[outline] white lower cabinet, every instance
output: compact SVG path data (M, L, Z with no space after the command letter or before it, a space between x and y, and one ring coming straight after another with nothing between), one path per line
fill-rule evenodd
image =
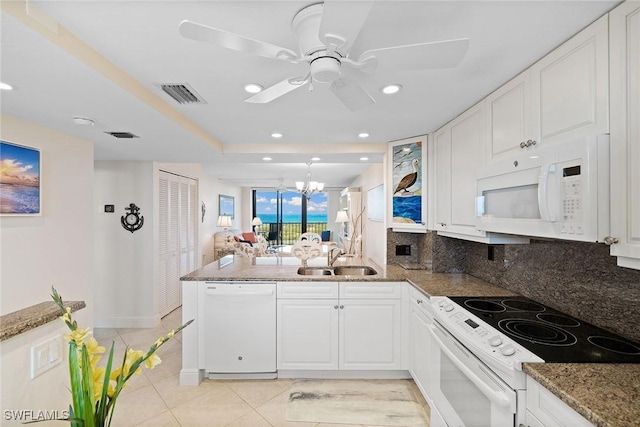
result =
M402 283L370 282L278 282L277 323L277 365L279 370L401 370L402 340L401 328L402 302Z
M527 377L526 382L527 391L526 396L526 419L527 427L593 427L593 424L588 421L531 377Z
M429 330L429 325L433 322L431 314L429 313L428 298L416 290L410 289L409 293L410 299L410 371L413 378L425 398L431 404L430 393L430 384L432 376L430 374L431 366L431 336Z

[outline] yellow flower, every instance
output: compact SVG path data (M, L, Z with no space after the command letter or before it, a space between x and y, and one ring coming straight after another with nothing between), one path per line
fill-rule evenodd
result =
M94 385L93 386L94 394L94 398L96 401L100 399L102 391L104 381L105 367L101 366L100 367L94 366L92 368L92 373Z
M166 340L164 337L160 337L155 343L154 345L157 347L158 347L163 344Z
M66 322L71 323L71 309L70 307L66 307L66 313L62 316L59 318Z
M74 341L79 345L81 345L84 339L88 336L90 332L90 328L82 328L78 327L73 331L66 335L65 336L66 339L70 341Z
M106 350L104 346L100 346L96 339L94 337L90 337L85 344L86 344L87 350L90 356L91 355L102 354Z
M128 349L125 361L125 367L124 371L125 375L128 375L130 369L133 364L138 360L144 357L145 353L142 351L132 349ZM139 366L135 373L137 375L141 374L141 369Z
M175 333L175 330L171 330L167 335L168 340L169 339L173 337L174 337Z
M154 353L146 360L145 361L145 365L148 369L152 369L157 365L161 363L162 361L159 356L158 356Z

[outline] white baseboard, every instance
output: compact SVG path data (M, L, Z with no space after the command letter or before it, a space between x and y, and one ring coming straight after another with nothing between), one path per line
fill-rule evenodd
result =
M209 379L276 379L278 376L276 372L272 372L270 373L209 373L208 376Z
M408 370L348 370L344 371L334 370L330 371L316 370L278 370L278 378L301 379L311 378L334 379L408 379L412 378Z
M153 328L158 326L162 320L159 314L151 317L96 317L94 320L94 327L99 328Z
M182 386L186 385L187 386L198 386L204 377L204 370L198 369L181 369L179 376L179 384Z

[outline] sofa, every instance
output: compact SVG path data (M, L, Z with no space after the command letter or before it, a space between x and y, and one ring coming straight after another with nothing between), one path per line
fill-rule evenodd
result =
M268 242L263 236L257 236L251 232L243 232L238 229L229 229L225 231L218 232L214 234L214 255L216 260L225 255L231 254L235 254L246 257L265 256L272 255L268 249Z

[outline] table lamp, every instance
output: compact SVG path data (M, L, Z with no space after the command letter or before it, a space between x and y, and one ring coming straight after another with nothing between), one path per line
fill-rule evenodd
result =
M226 236L224 237L228 240L229 236L227 234L227 229L233 226L231 218L229 215L219 215L217 222L217 226L219 227L223 227Z
M252 224L254 235L256 232L256 226L259 226L263 224L260 218L258 217L254 217L251 223Z

